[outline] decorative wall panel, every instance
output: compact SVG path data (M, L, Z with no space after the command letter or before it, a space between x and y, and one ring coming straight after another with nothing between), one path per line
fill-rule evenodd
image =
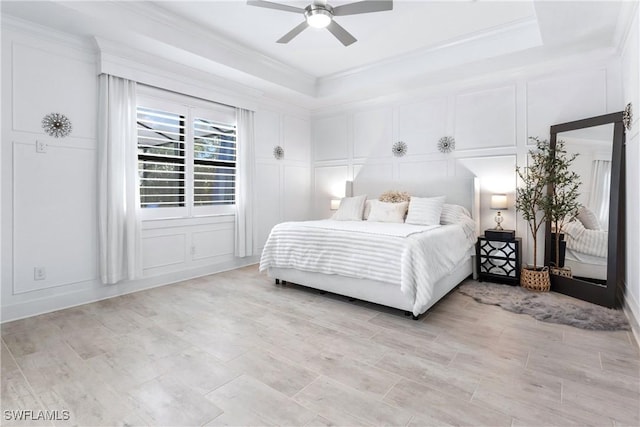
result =
M147 270L162 267L166 267L187 262L186 252L187 254L186 235L184 231L180 233L164 234L147 236L142 239L142 264L143 270Z
M43 133L41 125L42 118L47 114L54 112L63 114L71 120L73 128L71 137L95 138L96 134L97 78L94 63L80 60L73 56L62 55L26 45L13 43L12 47L13 107L13 130L20 131Z
M330 206L330 200L345 197L345 182L349 180L348 167L344 166L316 167L314 173L315 178L314 185L314 212L316 218L327 218L331 215Z
M192 260L202 260L229 255L233 255L234 249L234 227L232 223L214 230L191 232L191 244L194 249L192 255Z
M461 94L456 96L455 113L455 129L456 151L484 148L516 146L516 95L515 86L502 87L492 88L474 92Z
M353 174L354 188L358 188L358 184L363 183L387 183L391 186L394 181L393 170L393 165L389 162L387 163L377 163L357 164L353 166ZM369 195L373 197L378 195Z
M35 144L13 143L13 216L14 294L92 280L97 277L96 194L96 154L94 150L70 148L49 144L46 153L36 153ZM34 270L37 266L44 268L47 276L42 280L34 280Z
M281 202L280 197L280 166L274 163L264 164L258 163L256 166L256 183L254 191L256 206L256 211L254 217L256 227L257 247L262 248L267 238L272 227L280 221Z
M285 150L285 158L288 160L299 161L307 163L310 159L310 128L309 121L305 120L289 115L285 115L283 119L283 146Z
M266 110L260 110L255 113L255 152L256 158L269 159L273 159L273 151L274 147L281 144L280 137L280 117L278 113Z
M401 182L417 182L437 179L441 179L448 176L448 162L445 160L435 160L431 161L423 161L419 162L409 161L400 163L398 169L398 180Z
M347 116L335 116L337 117L322 118L316 119L312 125L312 135L314 158L315 161L320 161L342 159L348 157L348 149L347 144L348 140L347 123Z
M549 129L551 125L604 114L606 113L607 90L606 69L597 69L574 73L563 73L547 78L529 81L527 85L527 136L535 136L549 140ZM623 104L617 111L622 110Z
M437 145L438 140L447 133L446 129L447 119L447 98L436 98L417 103L408 104L398 107L398 131L397 140L404 141L409 147L408 155L414 155L436 153L438 152Z
M311 198L309 193L310 183L310 171L308 167L292 166L284 166L283 195L284 221L290 221L305 220L309 218L309 209Z
M516 155L507 155L505 156L498 156L476 157L460 159L456 165L456 176L465 176L469 172L476 176L481 177L479 182L481 194L480 207L481 218L480 219L480 229L482 230L495 227L494 217L496 212L490 209L490 200L492 194L507 194L509 207L507 212L503 212L504 221L502 225L505 229L516 229L517 218L515 211L515 201L516 177L515 173L516 163ZM523 234L528 231L524 230Z
M353 154L354 158L386 158L392 156L391 148L394 142L392 132L393 116L391 108L383 108L379 109L359 112L354 115L353 120L354 133L353 146Z

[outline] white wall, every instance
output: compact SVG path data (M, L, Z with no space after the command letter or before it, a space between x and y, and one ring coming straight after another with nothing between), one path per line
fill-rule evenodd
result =
M397 96L346 106L339 111L319 111L312 115L312 138L314 181L313 215L318 218L329 217L329 199L344 196L344 180L388 181L391 190L394 182L417 181L443 176L458 176L472 173L480 178L481 194L480 230L493 228L495 212L489 209L490 194L507 192L510 208L504 213L503 227L513 229L527 242L524 261L532 262L532 245L526 225L514 211L516 180L515 167L527 165L527 153L532 147L527 137L536 136L548 140L550 125L622 110L618 59L612 56L603 60L586 59L569 67L561 68L547 67L532 71L526 75L497 75L474 82L461 82L442 88L427 88ZM446 135L455 137L456 150L449 154L441 154L437 148L438 139ZM404 141L408 146L407 156L397 158L392 155L391 148L396 141ZM538 264L543 260L544 238L539 236Z
M640 169L640 80L639 54L640 50L639 36L640 18L640 7L636 7L632 25L623 47L622 54L622 83L625 103L631 102L634 110L634 114L632 127L626 134L626 253L626 295L627 311L631 313L635 321L634 330L638 342L640 342L640 330L637 323L640 319L640 220Z
M304 118L282 114L272 111L258 111L256 118L256 199L259 209L256 213L256 232L258 253L261 251L272 227L281 221L308 219L310 199L310 126L308 117ZM274 157L274 149L277 145L284 149L284 156L281 160Z
M1 148L2 196L2 317L3 321L32 315L227 269L254 262L259 256L244 259L234 258L234 217L229 215L142 222L143 276L142 280L104 286L98 281L97 248L97 184L96 180L97 52L92 44L70 36L27 24L2 22L2 144ZM300 219L308 216L310 187L310 129L309 112L273 103L266 99L252 99L256 107L256 159L257 179L255 215L256 248L261 249L271 225L284 219ZM72 121L73 131L69 137L57 139L47 136L40 127L43 116L51 112L62 112ZM285 147L285 159L277 162L271 154L274 144ZM45 267L45 280L34 280L34 267ZM47 153L36 153L36 141L46 142ZM233 97L226 93L225 102Z

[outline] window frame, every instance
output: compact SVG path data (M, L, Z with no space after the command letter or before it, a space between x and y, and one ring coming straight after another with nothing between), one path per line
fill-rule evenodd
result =
M235 118L235 109L208 101L195 98L141 85L138 86L136 106L149 108L181 115L185 117L184 168L184 207L165 207L145 208L138 204L140 215L142 221L153 220L178 219L225 215L234 215L236 208L235 203L223 205L208 205L198 206L194 204L195 194L194 188L195 168L195 162L194 149L195 145L194 130L194 119L198 118L218 122L215 117L233 118L233 123L227 124L236 126L236 150L237 148L237 124ZM235 177L234 188L237 183L237 156L234 165L234 173ZM140 189L140 181L138 176L138 189ZM137 108L135 113L137 118Z

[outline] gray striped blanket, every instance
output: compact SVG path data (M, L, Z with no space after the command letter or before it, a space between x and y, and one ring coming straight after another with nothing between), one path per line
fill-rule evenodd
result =
M467 256L468 250L475 242L475 236L468 236L468 232L462 224L454 224L438 226L420 226L404 224L360 221L341 221L324 220L320 221L287 222L276 225L272 230L263 251L260 264L260 272L272 267L285 268L373 280L399 285L402 292L414 302L413 310L415 315L421 313L432 298L432 290L435 283L453 270L455 266Z
M566 235L567 247L577 252L598 257L606 258L608 253L608 231L586 229L579 220L574 220L563 226L563 231Z

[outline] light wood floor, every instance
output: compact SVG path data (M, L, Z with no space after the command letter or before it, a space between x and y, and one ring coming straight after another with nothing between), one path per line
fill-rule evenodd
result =
M404 313L292 286L276 286L253 266L2 325L2 424L21 424L7 419L6 410L69 410L70 418L55 425L269 425L314 426L337 425L488 425L492 426L551 425L639 425L640 365L638 349L628 332L593 332L547 323L478 303L454 290L418 322L404 317ZM51 425L50 421L28 422L21 425Z

